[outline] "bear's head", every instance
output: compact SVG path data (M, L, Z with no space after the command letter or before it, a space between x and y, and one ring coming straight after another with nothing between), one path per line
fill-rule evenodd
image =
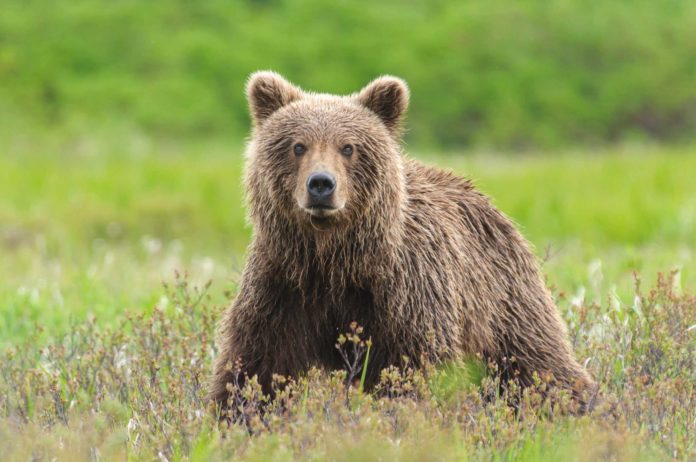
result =
M367 226L378 217L383 221L394 220L398 216L404 194L403 161L400 147L401 123L408 105L409 92L405 83L398 78L386 76L376 79L357 93L347 96L339 96L306 92L272 72L256 72L249 78L247 93L253 125L253 132L247 151L246 186L252 222L257 226L288 230L288 224L313 233Z

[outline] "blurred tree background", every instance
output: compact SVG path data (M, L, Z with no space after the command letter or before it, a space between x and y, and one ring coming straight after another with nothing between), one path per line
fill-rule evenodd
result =
M412 88L408 143L442 148L489 147L505 149L550 148L572 145L600 145L629 140L690 142L696 132L696 2L689 0L527 1L348 1L290 0L168 1L1 0L0 9L0 119L5 137L25 132L25 127L70 128L80 131L116 126L164 137L230 136L242 140L248 132L247 110L242 88L250 71L272 68L306 89L336 93L351 93L379 74L389 73L404 77Z

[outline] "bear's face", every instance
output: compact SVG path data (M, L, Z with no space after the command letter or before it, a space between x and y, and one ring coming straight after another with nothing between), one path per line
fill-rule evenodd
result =
M273 213L316 229L326 230L339 223L357 222L366 210L386 201L393 202L394 189L401 186L400 123L408 104L408 89L401 80L391 77L378 78L357 94L344 97L304 92L274 73L260 72L251 76L247 89L254 130L248 153L247 184L253 215Z

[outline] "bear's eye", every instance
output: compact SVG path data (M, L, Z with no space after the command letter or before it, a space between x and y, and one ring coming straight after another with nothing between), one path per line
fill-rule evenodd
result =
M345 156L351 156L353 153L353 146L348 144L348 145L343 146L341 149L341 154L343 154Z
M300 155L304 154L307 150L307 148L304 144L298 143L294 145L293 150L294 154L299 156Z

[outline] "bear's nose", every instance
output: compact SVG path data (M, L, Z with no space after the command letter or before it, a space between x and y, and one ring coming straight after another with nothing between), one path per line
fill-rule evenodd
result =
M319 172L310 175L307 181L307 189L309 194L312 199L322 199L326 198L332 194L336 187L336 182L334 176L327 172Z

